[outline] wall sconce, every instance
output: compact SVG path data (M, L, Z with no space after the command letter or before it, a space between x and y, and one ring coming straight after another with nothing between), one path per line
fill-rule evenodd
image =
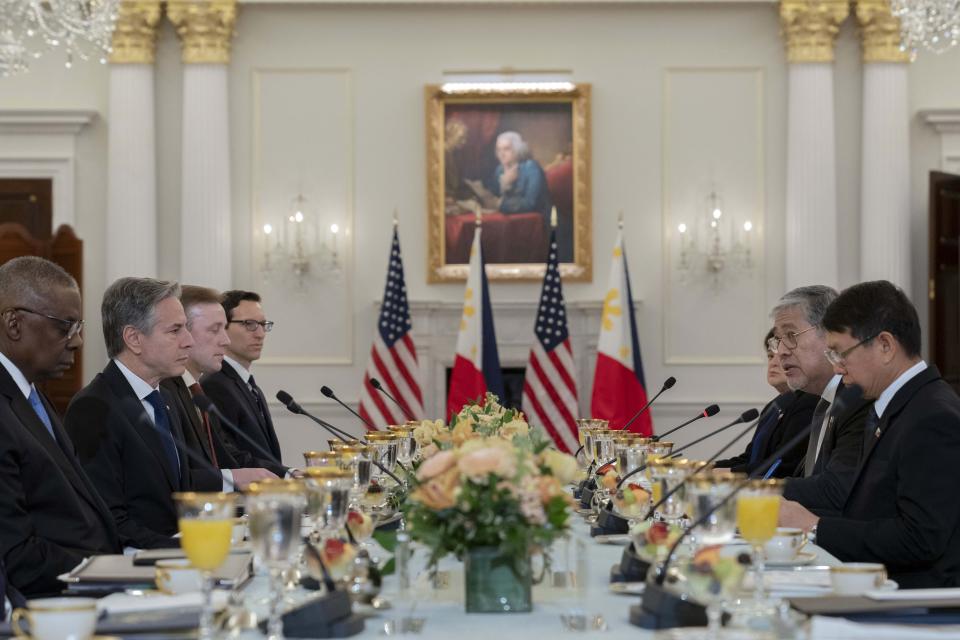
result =
M287 210L280 219L279 224L268 222L262 225L263 239L263 253L261 272L267 281L275 273L279 273L282 279L291 274L299 289L304 289L311 280L338 278L340 274L340 260L338 245L341 228L336 222L327 227L321 223L318 215L311 211L308 200L299 193L291 202Z
M689 224L682 221L677 225L680 248L677 268L683 280L704 275L711 278L715 287L720 284L720 275L753 270L751 248L755 233L752 221L748 219L738 220L724 209L721 197L713 189L706 199L702 214L694 216Z

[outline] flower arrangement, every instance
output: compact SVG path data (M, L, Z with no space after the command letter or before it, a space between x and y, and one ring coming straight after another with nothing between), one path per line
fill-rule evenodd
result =
M434 564L449 552L462 560L471 549L496 548L505 557L527 559L531 548L544 549L568 528L572 498L564 488L577 472L577 463L571 456L552 449L531 430L520 412L503 408L495 396L488 394L483 402L465 406L445 428L442 423L426 421L415 429L414 436L421 445L424 458L416 470L403 511L411 537L431 549L430 563Z

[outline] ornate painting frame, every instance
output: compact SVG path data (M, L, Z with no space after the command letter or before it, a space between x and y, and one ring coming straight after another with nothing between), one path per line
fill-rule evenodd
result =
M564 86L528 84L512 87L475 85L465 90L430 84L425 87L428 215L427 239L428 249L428 283L436 283L466 280L468 269L462 245L472 239L473 217L471 206L480 207L481 179L489 177L490 173L451 181L449 165L457 167L450 150L458 151L456 137L462 147L470 137L462 120L454 128L450 128L450 114L477 112L494 112L520 134L516 138L529 154L543 183L541 190L548 195L542 200L559 208L558 244L562 244L561 231L568 239L561 249L561 274L566 281L587 282L592 281L591 144L591 84L577 83ZM515 262L506 251L503 261L489 260L488 242L493 242L484 235L484 248L488 278L497 280L528 281L543 279L545 270L544 260ZM516 216L487 208L491 215L485 228L497 218L505 225L522 223L521 216L534 225L535 233L546 237L547 222L531 212ZM469 186L476 194L476 199L462 200L447 192L450 185ZM493 156L492 137L488 130L485 141L483 161L499 163L499 156ZM550 178L558 174L563 176L561 184L567 190L552 200L548 191L558 182ZM545 158L536 159L537 152L546 149L554 159L544 171L540 166ZM527 137L521 125L528 122L535 139L528 145L519 136ZM456 247L451 240L451 221L459 225ZM550 116L550 122L537 121L538 109ZM550 140L550 126L563 139L558 141ZM552 155L560 144L567 145L562 152ZM506 172L498 166L497 177ZM546 239L540 252L545 254ZM508 229L504 235L508 238L512 232ZM478 158L476 147L472 157Z

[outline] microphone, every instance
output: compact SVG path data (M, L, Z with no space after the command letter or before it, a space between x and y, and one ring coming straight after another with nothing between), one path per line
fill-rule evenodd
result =
M291 401L283 404L293 413L305 416L322 428L346 442L342 434L346 435L355 441L359 440L353 437L330 424L322 420L308 412L290 398L289 394L282 391L277 394L279 400L281 393ZM398 477L371 456L371 462L392 479L400 486L404 484Z
M646 411L661 394L675 385L676 381L675 377L671 376L665 380L661 388L655 396L651 399L620 428L620 430L625 430L642 414Z
M719 411L719 407L716 403L705 408L702 413L670 430L662 434L652 436L653 441L658 441L665 437L686 426L700 419L716 415Z
M384 395L400 408L408 420L414 421L415 419L413 415L408 411L406 407L397 400L389 393L383 387L378 379L374 378L370 378L370 383L372 387Z
M337 397L331 388L327 386L321 386L321 393L326 397L334 400L363 422L369 429L374 431L377 430L370 422L365 419L357 412Z
M213 413L228 430L232 433L239 436L254 449L259 457L281 466L286 466L272 454L224 415L208 397L204 395L193 396L194 404L202 411L208 413Z
M714 513L727 503L731 499L753 479L747 478L740 483L724 498L710 509L682 533L666 555L661 573L657 577L655 581L657 585L662 585L666 577L670 562L681 542L688 536L691 531L702 524ZM814 426L812 422L803 428L792 438L760 463L754 472L760 472L764 471L791 450L806 440ZM839 413L846 409L843 399L838 396L835 400L831 409Z

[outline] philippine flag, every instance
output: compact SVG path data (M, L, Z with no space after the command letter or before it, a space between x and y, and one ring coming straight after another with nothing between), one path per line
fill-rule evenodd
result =
M620 428L638 411L646 404L647 400L631 290L621 231L614 247L609 282L603 305L601 328L591 401L591 417L609 420L611 428ZM652 420L648 411L632 423L629 430L646 435L652 435Z
M481 230L479 224L476 229L470 253L469 271L464 298L464 304L457 344L454 365L450 380L447 403L447 420L465 405L483 396L488 391L503 397L503 384L487 281L481 247Z

